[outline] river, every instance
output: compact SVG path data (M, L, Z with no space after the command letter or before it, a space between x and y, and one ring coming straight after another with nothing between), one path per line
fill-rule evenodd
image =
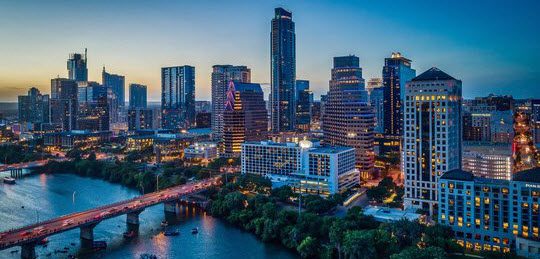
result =
M121 216L103 221L94 230L94 239L106 241L109 245L106 250L91 254L79 254L79 228L51 236L47 247L37 247L36 252L39 258L66 258L70 255L77 255L81 258L139 258L142 253L153 254L161 258L297 258L294 253L278 245L261 243L254 235L238 229L195 209L184 208L177 216L167 219L171 224L169 228L179 230L180 236L169 237L162 235L160 224L164 218L163 205L156 205L140 213L140 235L132 240L125 240L122 235L126 228L126 216ZM100 180L65 174L50 175L40 174L26 177L18 180L16 185L8 185L0 183L0 232L3 231L74 212L80 211L138 196L135 190ZM0 252L0 258L20 258L20 252L10 253L21 248L15 247ZM54 250L68 247L69 252L65 254L55 254ZM191 234L191 229L196 227L200 229L198 234ZM52 252L52 257L45 256Z

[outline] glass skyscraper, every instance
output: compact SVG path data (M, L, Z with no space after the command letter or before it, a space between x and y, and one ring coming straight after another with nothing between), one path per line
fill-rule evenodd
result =
M313 95L310 89L308 80L296 80L296 97L297 101L296 106L297 104L296 111L296 129L300 131L306 132L310 130L311 120L312 112L311 114L311 109L313 102Z
M57 127L64 131L68 131L76 129L78 110L78 86L76 81L62 78L51 79L51 98L50 102L51 112L51 123Z
M49 94L42 95L37 88L33 87L28 91L28 95L24 96L18 96L18 114L20 122L39 123L49 123Z
M385 59L385 64L382 72L383 78L384 100L384 113L383 120L384 134L388 136L395 136L400 137L402 133L403 116L402 105L405 94L405 87L406 83L416 76L416 71L411 68L411 60L404 57L398 52L396 53L392 53L391 57ZM400 151L398 146L396 151Z
M162 94L161 95L162 121L162 127L165 129L175 129L188 128L194 124L195 118L195 68L191 66L185 66L165 67L161 69Z
M292 19L292 13L282 8L276 8L274 17L271 23L271 93L270 97L271 109L271 125L273 133L278 133L284 131L291 131L295 130L296 115L295 80L296 75L295 70L296 66L295 47L295 25Z
M132 108L146 108L147 106L147 87L146 85L136 84L130 84L129 87L129 107Z
M105 67L103 67L102 76L102 82L103 86L111 88L113 93L116 95L117 102L119 107L124 107L125 105L125 77L121 75L107 73L105 70Z
M70 54L70 56L67 62L68 75L68 79L73 80L78 82L83 81L88 81L87 57L87 51L85 48L85 52L84 57L82 54L76 53Z

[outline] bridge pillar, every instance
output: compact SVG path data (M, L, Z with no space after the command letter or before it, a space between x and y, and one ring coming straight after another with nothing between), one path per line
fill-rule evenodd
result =
M139 228L140 221L139 220L139 214L144 210L138 210L126 214L126 222L128 230L129 231L133 231L138 232Z
M29 243L27 243L22 245L21 248L21 259L34 259L36 258L35 247L36 244L33 242Z
M173 202L165 202L164 205L164 209L166 213L171 213L176 214L178 211L178 203L175 201L171 201Z
M92 248L94 239L93 232L93 230L98 223L92 223L94 224L85 225L80 227L80 233L81 247L84 248Z

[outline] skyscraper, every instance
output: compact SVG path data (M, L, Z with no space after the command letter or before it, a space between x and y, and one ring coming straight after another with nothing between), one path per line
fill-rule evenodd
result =
M214 140L221 141L223 134L223 115L225 107L226 95L230 81L234 81L244 83L251 83L251 70L245 66L221 65L214 65L212 75L212 108L211 119L212 131Z
M291 131L295 130L296 103L295 92L296 65L295 48L295 25L292 19L292 13L282 8L276 8L274 17L271 24L271 93L270 97L271 109L271 125L273 133L278 133L282 131Z
M362 70L359 65L359 58L355 56L352 55L334 58L334 67L331 73L330 87L324 107L323 122L324 141L331 145L353 147L356 151L356 165L360 172L362 178L370 178L374 167L374 134L375 118L373 107L369 105L362 75Z
M268 125L267 112L264 101L264 94L261 88L260 84L234 82L230 81L227 93L227 97L224 114L223 132L223 147L219 149L224 157L236 157L240 155L242 144L247 141L257 141L266 140L268 133Z
M70 56L67 62L68 76L69 79L72 80L79 82L82 81L88 81L87 57L87 51L85 48L84 58L82 54L76 53L70 54Z
M398 52L392 54L390 58L385 58L385 64L382 73L383 77L384 99L384 113L383 117L384 121L384 133L387 138L394 138L397 140L401 139L403 124L403 114L402 105L405 94L405 84L416 76L416 71L411 68L411 60L404 57ZM399 146L396 146L393 151L395 152L399 152Z
M439 69L434 67L411 80L406 86L404 113L404 127L402 161L402 165L405 176L404 182L405 190L404 206L424 209L432 214L437 204L437 184L439 177L448 171L461 168L462 156L462 127L461 114L462 96L461 81L454 78Z
M129 107L132 108L146 108L147 106L147 87L146 85L136 84L130 84L129 87Z
M376 121L375 130L376 133L383 133L384 131L384 90L381 86L377 88L373 88L370 92L369 96L369 100L371 105L374 109L376 117Z
M77 129L93 131L108 131L110 128L110 117L108 99L111 89L103 86L95 82L79 82L78 87L78 106L77 125Z
M296 111L296 129L300 131L306 132L310 130L311 120L312 112L311 114L311 109L313 102L313 95L309 87L309 80L296 80L296 97L297 101L296 106L297 104Z
M42 95L38 89L33 87L28 90L28 95L24 96L18 96L18 110L19 122L25 122L38 124L45 123L49 123L49 95Z
M77 82L70 79L61 78L51 79L51 98L50 102L51 112L51 123L64 131L68 131L76 129L77 116L78 112L78 101L77 97L78 93L78 89Z
M178 66L174 67L165 67L161 69L162 92L161 98L162 114L162 127L166 129L173 129L188 128L194 124L195 116L195 68L191 66Z
M102 82L103 86L111 88L113 93L116 95L119 107L124 107L125 105L125 77L121 75L114 74L108 73L106 72L105 67L103 67L102 76Z

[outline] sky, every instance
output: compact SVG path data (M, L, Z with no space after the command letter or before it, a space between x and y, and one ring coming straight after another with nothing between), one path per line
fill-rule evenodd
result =
M126 75L126 88L129 83L147 84L149 101L160 101L160 67L192 64L196 69L196 100L210 100L210 82L212 66L218 64L246 65L252 69L252 82L264 84L267 91L270 80L270 24L275 7L283 7L292 11L296 29L297 79L309 79L316 99L327 91L333 57L352 54L359 56L364 79L381 76L384 59L397 50L410 59L418 74L434 66L463 81L463 97L485 96L490 93L513 96L517 98L540 98L540 19L537 13L540 8L540 1L458 0L401 1L397 0L365 1L170 1L107 0L37 1L19 0L0 3L0 102L17 101L17 95L25 94L32 85L46 93L50 93L50 78L67 77L66 61L70 53L88 51L89 80L101 82L101 70L104 65L109 72Z

